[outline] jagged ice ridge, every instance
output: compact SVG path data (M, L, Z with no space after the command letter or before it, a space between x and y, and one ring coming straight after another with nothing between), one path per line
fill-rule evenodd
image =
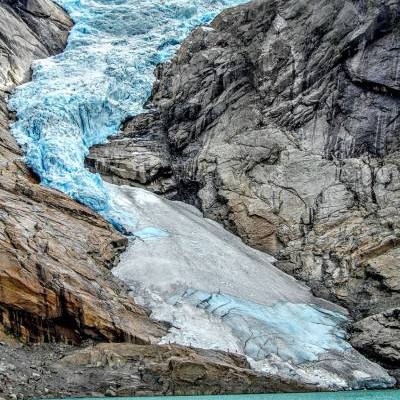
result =
M46 186L60 190L98 212L122 231L134 232L137 221L133 215L123 214L113 206L113 200L99 175L91 173L85 169L84 160L91 146L105 141L108 136L116 134L124 119L142 112L144 103L149 96L154 78L153 73L155 66L171 57L179 44L193 27L208 22L224 8L240 3L244 0L139 0L56 0L58 4L65 8L75 22L64 53L34 63L32 81L21 86L16 90L9 103L11 109L16 111L18 119L12 126L12 132L26 154L26 161Z

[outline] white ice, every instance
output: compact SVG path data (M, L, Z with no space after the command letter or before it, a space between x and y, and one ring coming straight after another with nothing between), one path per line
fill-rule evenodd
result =
M272 257L249 247L218 224L202 217L201 213L195 208L179 202L170 202L140 188L119 187L107 184L109 189L119 201L119 207L132 211L138 216L140 230L151 227L152 235L132 239L127 251L122 255L120 263L113 272L130 286L135 299L152 310L152 317L168 322L172 325L167 336L162 339L163 343L173 342L200 347L217 349L245 354L257 370L307 381L315 380L337 388L351 386L346 375L331 371L331 367L335 362L354 367L362 360L369 370L366 376L384 386L391 380L382 369L375 377L376 370L348 344L343 327L347 319L343 309L314 297L307 287L275 268ZM319 366L319 362L326 357L330 359L328 368Z

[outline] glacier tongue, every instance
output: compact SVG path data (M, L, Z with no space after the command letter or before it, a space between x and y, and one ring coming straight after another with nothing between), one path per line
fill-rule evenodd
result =
M343 309L313 296L308 288L274 267L272 257L247 246L239 239L214 222L203 218L195 208L179 202L168 201L142 189L107 184L110 193L118 199L121 210L133 212L138 218L138 231L147 230L150 234L132 239L128 250L122 255L120 263L114 270L114 274L130 285L135 299L152 310L152 317L171 323L171 329L163 341L236 352L246 355L255 369L263 372L313 383L325 388L353 388L390 386L393 381L383 369L365 359L348 344L343 327L347 319Z
M10 108L17 112L18 120L12 125L12 133L25 152L27 163L40 177L43 184L62 191L100 213L122 231L132 231L136 223L135 217L130 214L123 214L113 207L113 202L99 175L91 173L84 168L84 159L90 146L103 142L109 136L117 133L120 125L125 118L141 112L143 104L149 96L154 78L153 73L155 65L168 59L174 52L177 46L193 27L208 22L218 13L228 6L239 4L245 0L55 0L68 11L75 23L70 35L67 47L61 55L34 62L32 80L16 90L9 103Z

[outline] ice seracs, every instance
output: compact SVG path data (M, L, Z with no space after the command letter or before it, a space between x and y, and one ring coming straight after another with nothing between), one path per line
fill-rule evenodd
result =
M155 65L168 59L174 52L177 46L193 27L208 22L224 8L245 2L241 0L194 0L190 1L184 0L57 0L56 2L67 10L75 24L71 32L67 47L63 53L49 59L37 61L33 66L32 81L18 88L10 100L9 106L17 112L18 121L12 125L12 132L25 152L27 162L40 177L43 184L62 191L75 199L97 211L122 231L133 232L136 221L133 216L121 213L113 206L113 202L99 175L91 173L84 168L84 158L90 146L103 142L109 136L117 133L120 125L126 117L139 113L151 90Z

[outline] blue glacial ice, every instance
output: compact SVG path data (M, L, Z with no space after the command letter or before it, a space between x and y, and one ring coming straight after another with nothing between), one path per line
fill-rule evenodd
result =
M168 303L178 306L185 302L193 305L226 322L236 337L245 339L242 344L241 352L256 360L266 359L270 354L274 354L281 358L299 364L309 361L316 361L321 353L331 350L340 351L349 350L350 346L346 341L346 333L342 326L346 321L346 317L341 313L304 303L280 302L268 306L221 293L210 293L189 288L181 296L173 296Z
M137 221L134 215L122 213L115 207L108 191L99 175L88 172L84 166L84 158L91 146L105 141L108 136L118 133L121 122L126 118L142 112L144 103L150 95L155 65L171 57L179 44L193 27L207 23L224 8L245 2L239 0L55 0L68 11L75 23L70 35L67 47L62 54L34 63L32 81L19 87L10 100L10 108L16 111L18 119L12 126L12 132L25 152L27 163L40 177L43 184L63 192L100 213L122 231L134 232Z

